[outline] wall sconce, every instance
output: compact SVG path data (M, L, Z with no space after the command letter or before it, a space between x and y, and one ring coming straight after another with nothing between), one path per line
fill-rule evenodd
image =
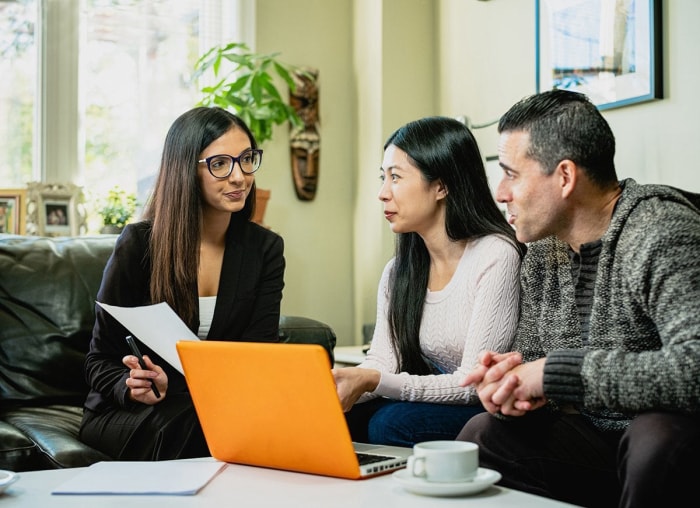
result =
M498 123L500 118L483 123L479 124L473 124L468 116L463 115L455 117L457 120L467 126L471 130L479 129L488 127ZM478 0L481 1L488 1L486 0Z

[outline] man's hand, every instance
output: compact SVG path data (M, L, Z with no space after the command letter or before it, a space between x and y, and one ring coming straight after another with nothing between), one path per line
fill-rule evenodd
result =
M521 355L517 352L503 353L496 353L492 351L487 351L480 354L478 366L468 374L462 382L462 386L474 385L484 408L491 413L500 413L511 416L520 416L528 412L543 406L546 401L543 392L543 378L544 358L533 362L523 363Z
M521 354L516 352L498 353L491 351L484 351L479 356L479 360L478 364L464 379L460 384L463 386L473 385L477 386L499 381L505 373L515 366L522 362Z
M490 402L495 406L499 406L501 414L512 416L521 416L527 412L540 408L546 403L543 391L543 372L546 359L542 358L535 361L521 364L514 367L504 376L503 381L494 392L490 394Z
M462 386L473 385L475 388L484 408L491 413L496 413L500 411L500 405L493 402L492 396L502 385L504 390L511 386L511 390L514 388L512 379L509 384L504 385L504 376L514 367L522 363L522 357L518 352L498 353L491 351L485 351L480 354L478 365L470 372L467 375L461 383Z

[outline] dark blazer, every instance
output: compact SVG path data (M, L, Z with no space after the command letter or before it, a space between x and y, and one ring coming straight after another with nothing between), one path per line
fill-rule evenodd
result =
M277 342L285 265L283 240L279 235L252 222L240 220L235 215L228 230L216 306L207 339L243 341ZM96 320L89 350L85 363L85 377L91 388L84 407L99 412L108 409L132 407L135 403L129 399L125 381L130 372L120 361L131 352L124 338L130 333L100 307L96 304ZM151 224L145 221L126 226L116 242L115 248L105 268L101 285L96 301L126 307L152 304L149 297L150 257L149 253ZM148 355L154 363L162 367L168 375L168 394L187 392L185 377L144 344L138 343L142 353ZM192 331L197 334L197 326Z

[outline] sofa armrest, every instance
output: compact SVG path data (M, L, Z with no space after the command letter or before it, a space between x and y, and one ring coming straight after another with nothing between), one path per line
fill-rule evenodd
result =
M290 316L280 315L279 334L280 342L306 344L318 344L324 347L328 354L331 364L334 365L334 350L336 343L336 336L334 331L329 325L313 319L297 316Z

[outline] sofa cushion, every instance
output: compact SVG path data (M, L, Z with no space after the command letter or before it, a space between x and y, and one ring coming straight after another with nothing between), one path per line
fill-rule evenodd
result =
M24 407L2 412L2 419L20 431L34 443L36 452L41 458L40 465L36 469L44 469L74 467L80 467L104 460L111 460L108 456L81 443L78 439L78 434L83 412L81 407L57 405L38 407Z

